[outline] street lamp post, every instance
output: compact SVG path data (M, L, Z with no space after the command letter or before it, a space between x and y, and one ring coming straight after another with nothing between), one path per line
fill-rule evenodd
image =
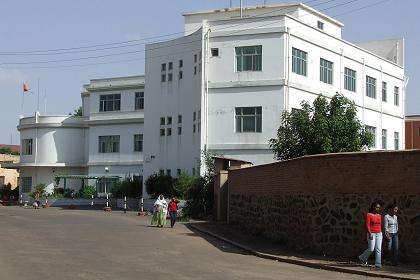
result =
M104 210L106 209L106 211L110 211L109 202L109 198L107 190L107 178L106 178L109 172L109 167L107 166L105 166L105 173L106 175L104 179L105 180L104 183L106 185L104 185L106 197L106 208Z

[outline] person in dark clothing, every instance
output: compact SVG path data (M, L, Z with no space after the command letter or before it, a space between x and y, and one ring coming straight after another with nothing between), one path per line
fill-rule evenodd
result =
M179 202L179 200L173 197L169 203L168 208L171 220L171 228L173 228L175 224L176 220L177 212L177 205Z

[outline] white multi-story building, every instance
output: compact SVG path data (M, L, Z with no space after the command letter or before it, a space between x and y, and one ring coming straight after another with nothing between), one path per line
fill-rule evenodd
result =
M146 45L146 88L145 157L144 174L145 178L156 172L165 172L174 175L184 170L190 173L198 173L200 154L205 149L213 152L259 164L273 161L273 154L269 147L268 140L276 136L282 111L300 107L301 100L312 102L319 94L329 98L338 92L356 102L359 119L375 133L375 149L404 149L404 112L405 88L403 40L389 40L356 45L342 39L342 23L303 4L286 4L196 12L184 14L185 22L185 35L180 39Z
M82 94L82 106L83 116L42 116L37 113L34 117L21 118L18 127L21 139L21 163L14 165L21 170L21 193L26 194L36 185L42 183L51 187L55 184L54 178L58 176L69 177L65 180L60 180L59 186L78 190L84 177L86 184L96 184L99 193L104 193L111 177L143 176L143 143L144 103L144 76L127 77L91 80L90 84L84 86Z

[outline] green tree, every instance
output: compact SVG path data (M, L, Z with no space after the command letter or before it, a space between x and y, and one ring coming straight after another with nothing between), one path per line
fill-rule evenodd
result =
M312 105L305 101L301 102L301 109L290 112L283 112L281 116L281 125L277 132L277 137L269 140L270 146L274 153L276 158L282 160L294 158L306 155L343 152L351 152L360 151L372 146L374 141L373 136L360 121L357 117L357 110L354 103L340 94L336 94L329 103L325 97L320 96L314 101Z
M82 116L83 114L82 108L80 105L78 108L74 110L73 116Z
M177 196L183 199L186 197L187 190L192 186L194 181L194 177L185 172L181 172L176 178L174 182L174 188Z
M169 175L157 174L156 173L148 177L145 183L147 192L152 198L156 198L161 194L165 196L166 197L171 197L175 195L176 193L174 187L174 179L170 176Z

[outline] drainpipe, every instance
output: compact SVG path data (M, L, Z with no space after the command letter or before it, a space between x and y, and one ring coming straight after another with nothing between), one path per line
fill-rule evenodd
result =
M403 121L402 132L402 149L405 149L405 123L406 115L405 117L406 101L406 88L408 84L409 80L409 77L407 76L404 77L404 82L402 90L402 108L403 118L402 123ZM414 132L412 128L412 138L414 138ZM414 141L412 144L412 148L414 148Z

